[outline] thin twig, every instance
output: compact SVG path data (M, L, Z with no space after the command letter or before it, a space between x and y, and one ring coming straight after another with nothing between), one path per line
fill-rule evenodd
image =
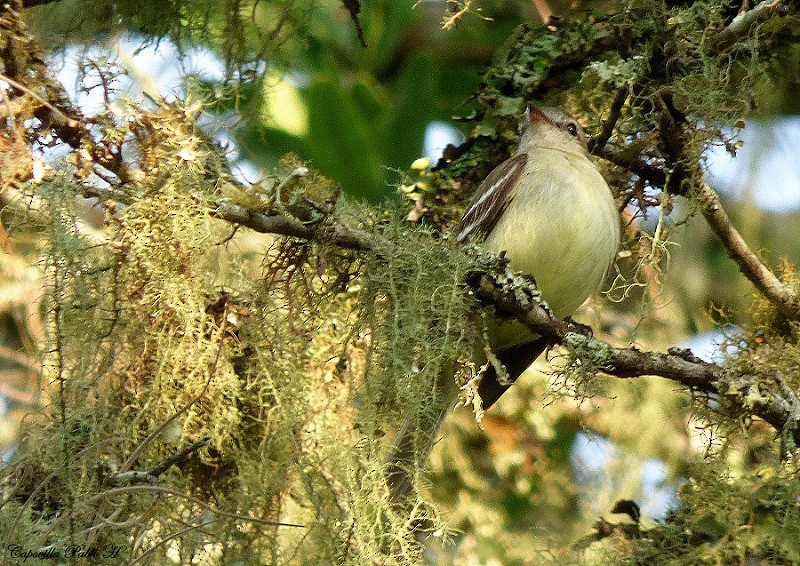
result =
M157 478L165 472L172 466L182 461L190 454L198 450L204 446L209 442L210 438L205 438L193 443L168 459L152 468L148 473L152 476Z
M359 18L359 14L361 10L360 0L341 0L344 7L347 10L354 25L359 41L363 48L367 48L367 45L363 29Z
M193 443L176 454L168 458L148 471L139 471L133 470L115 474L108 477L109 481L114 484L137 483L147 483L153 485L158 485L158 477L168 470L172 466L183 461L190 454L198 450L204 446L209 442L209 438L205 438Z
M628 96L629 89L626 85L618 89L610 108L608 117L602 123L600 132L593 138L589 141L588 146L590 152L593 153L596 148L602 148L607 144L613 133L614 128L619 119L623 105Z
M109 489L103 492L91 496L81 501L84 505L88 505L112 496L139 493L150 493L157 494L172 495L183 499L201 507L217 515L232 519L251 523L264 526L277 526L305 528L305 525L266 520L256 517L238 514L221 510L196 497L187 494L178 490L162 486L142 485L132 485Z
M782 282L767 268L750 248L733 225L723 207L718 195L710 186L704 178L700 183L699 198L703 208L703 214L712 229L721 240L729 256L738 264L741 271L770 302L774 304L780 313L790 319L796 320L800 318L800 301L796 292Z
M751 9L737 15L727 26L717 33L714 39L715 43L718 48L723 48L729 46L734 40L748 31L752 26L776 13L780 14L782 9L786 9L786 2L783 0L764 0Z
M60 109L55 106L24 85L2 73L0 73L0 80L6 82L11 86L27 94L46 107L57 116L59 116L64 122L64 124L72 128L77 128L81 126L79 122L68 116Z

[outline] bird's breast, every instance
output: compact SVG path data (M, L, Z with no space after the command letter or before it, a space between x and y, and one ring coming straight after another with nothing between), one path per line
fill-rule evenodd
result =
M615 256L619 243L619 217L615 203L607 184L588 158L551 150L539 153L531 152L526 170L520 180L516 194L503 215L487 238L484 245L495 252L505 251L515 270L534 275L545 299L557 316L564 317L574 312L589 296L598 291L607 271Z

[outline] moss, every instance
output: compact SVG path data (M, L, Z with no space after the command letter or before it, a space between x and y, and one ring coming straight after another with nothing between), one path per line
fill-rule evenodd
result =
M2 544L26 539L35 548L75 541L127 545L129 560L162 564L168 555L188 564L203 549L217 560L269 563L284 559L304 564L416 564L423 560L409 525L424 520L444 531L443 521L431 501L417 500L409 519L387 505L383 461L390 434L407 415L423 418L441 407L440 382L454 379L458 361L468 358L475 342L471 304L461 285L470 262L445 235L474 187L516 142L517 119L526 98L569 106L583 118L601 115L622 88L628 92L610 145L674 166L677 159L695 163L708 142L720 137L719 129L684 131L684 155L675 155L657 138L656 103L666 97L680 112L718 128L734 123L752 107L745 93L768 79L759 43L768 31L758 25L733 47L718 50L710 38L724 23L725 3L695 2L688 6L635 1L614 14L558 23L555 30L521 28L498 55L477 98L469 146L449 152L439 170L419 177L435 229L407 224L402 203L370 208L338 199L330 184L292 156L251 192L233 184L222 153L195 124L206 102L192 99L146 111L122 104L97 118L107 140L132 140L131 177L121 189L130 205L110 208L101 234L87 236L75 207L85 173L65 166L63 175L27 189L45 203L36 225L44 235L41 260L46 272L46 376L49 405L26 430L25 442L3 474L6 499L0 509ZM607 556L638 563L729 562L755 556L776 563L798 561L797 471L790 461L763 467L763 474L734 477L713 459L695 470L683 493L683 507L666 522L635 540L612 543ZM753 308L753 324L727 368L757 378L740 396L753 405L776 386L776 374L797 390L800 360L797 325L779 316L760 298ZM273 240L245 233L214 219L213 200L222 199L322 227L317 241ZM580 335L569 336L563 377L572 396L591 395L608 353ZM360 256L329 246L323 234L328 220L364 230L374 240L372 251ZM121 482L121 472L153 470L193 443L207 439L205 446L181 458L157 479L158 484ZM188 35L212 29L203 11L187 13L180 26ZM240 34L220 40L230 63L242 58ZM176 22L150 2L144 12L155 26ZM506 507L532 506L538 495L519 490L525 496L506 498ZM618 191L629 196L643 188L618 175ZM234 13L223 30L241 31L242 20ZM714 415L731 427L743 415ZM796 288L796 274L787 266L783 278ZM302 26L303 13L286 18ZM568 483L562 478L553 482L556 492ZM572 435L560 439L562 454Z
M310 173L294 178L290 173L303 165L291 158L263 185L269 208L313 224L323 217L371 232L376 242L372 252L360 257L327 245L323 235L318 242L247 240L231 234L229 226L213 218L212 200L225 176L207 139L179 118L194 109L175 105L135 117L132 130L157 132L138 147L152 173L127 190L133 203L110 214L100 241L88 241L77 225L74 195L80 191L68 175L33 188L49 214L39 222L48 231L44 259L49 278L47 372L52 402L36 426L26 429L26 446L3 474L12 504L0 508L4 524L16 525L2 536L29 540L32 547L59 544L90 530L96 539L126 545L130 556L162 564L167 551L188 560L197 549L211 544L221 554L266 562L275 552L311 564L334 561L363 565L366 556L397 564L417 563L419 550L405 518L387 506L384 461L388 433L407 415L441 406L437 384L454 378L454 362L471 352L470 303L464 300L463 278L469 262L463 252L427 229L407 223L397 202L378 209L335 200L327 181ZM152 470L190 444L208 440L157 478L158 486L119 480L121 472ZM414 516L438 521L435 508L421 500ZM98 517L115 517L112 523L98 523Z
M798 522L800 510L797 500L799 494L796 464L791 460L785 463L764 467L759 474L734 477L720 461L708 461L697 466L692 471L692 477L681 488L681 507L672 513L665 524L657 526L643 533L641 539L634 539L628 557L618 557L618 564L714 564L753 560L771 564L796 564L800 559Z

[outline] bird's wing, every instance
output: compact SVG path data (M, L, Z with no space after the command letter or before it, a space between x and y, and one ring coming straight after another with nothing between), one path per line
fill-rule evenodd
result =
M457 238L460 243L468 240L481 241L488 236L515 195L517 182L525 169L528 158L527 153L521 153L505 161L496 167L480 185L472 201L466 210L460 224Z

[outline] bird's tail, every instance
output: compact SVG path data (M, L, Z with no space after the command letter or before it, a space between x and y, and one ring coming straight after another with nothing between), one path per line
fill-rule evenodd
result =
M452 406L455 396L452 384L452 376L443 376L440 380L440 394L436 396L438 402L436 407L424 407L419 413L406 417L386 458L386 470L385 475L392 505L401 510L409 506L415 484L414 477L423 467L435 443L442 422ZM481 379L478 389L484 410L490 408L521 374L552 344L548 341L540 337L509 348L496 354L501 363L505 366L508 377L506 383L501 382L494 367L489 365Z

